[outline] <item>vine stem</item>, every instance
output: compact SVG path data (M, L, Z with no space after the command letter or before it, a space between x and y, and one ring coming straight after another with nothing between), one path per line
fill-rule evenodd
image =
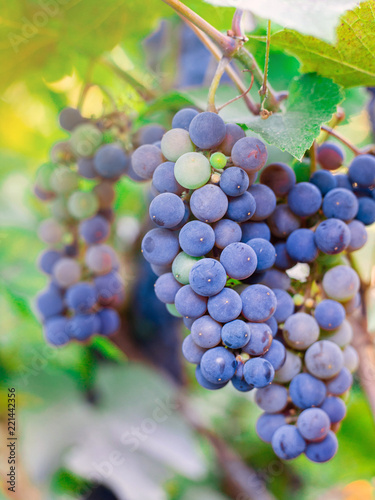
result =
M317 144L315 140L314 140L312 145L310 149L310 174L312 174L316 171L317 163Z
M271 21L269 20L268 22L266 48L265 61L263 82L261 87L259 91L260 96L263 97L262 102L262 110L264 105L264 101L267 95L267 83L268 67L269 63L270 45L271 25Z
M230 58L223 56L218 65L214 76L211 83L208 94L208 111L217 113L218 112L215 105L215 100L216 92L220 83L220 81L226 69L230 62Z
M254 79L261 88L264 80L264 76L253 55L249 51L243 47L243 43L247 38L240 36L238 40L230 36L223 34L202 18L192 10L186 6L179 0L161 0L175 10L181 16L189 21L201 30L217 44L221 47L224 56L231 57L239 61L245 68L250 70L254 75ZM281 100L286 98L287 94L283 92L278 95L273 89L267 82L267 88L268 104L272 110L278 110ZM236 19L240 16L241 12L237 10L235 14ZM239 25L237 21L235 22L236 30Z
M355 155L359 155L362 154L361 150L354 145L348 140L339 133L331 128L331 127L325 125L321 125L321 130L336 138L352 151Z
M224 55L228 55L234 52L237 48L237 42L232 38L228 36L223 34L209 23L198 15L191 9L185 5L179 0L161 0L165 3L174 9L178 13L191 22L205 33L222 48Z
M235 85L240 92L247 107L252 114L257 115L259 114L260 107L258 103L257 105L248 93L247 94L247 89L244 83L235 69L230 65L228 65L225 70L228 76ZM206 47L210 51L217 61L219 61L222 59L223 55L219 48L215 45L207 35L188 20L181 15L180 16L183 20L196 35ZM252 81L254 77L252 72Z

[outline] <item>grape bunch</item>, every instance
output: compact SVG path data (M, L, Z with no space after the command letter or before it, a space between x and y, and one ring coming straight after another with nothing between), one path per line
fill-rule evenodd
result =
M35 187L35 193L41 200L49 202L51 217L43 221L39 228L39 238L49 246L39 257L39 268L51 278L48 287L39 294L36 300L36 307L40 318L44 325L45 337L51 345L61 346L72 340L85 341L95 334L110 336L120 329L120 317L118 311L124 300L124 285L120 272L120 259L108 241L111 235L111 225L114 220L113 204L115 199L115 184L125 173L131 177L129 145L126 139L130 125L124 116L115 114L95 121L82 117L78 109L66 108L60 113L60 124L63 129L70 132L70 139L58 143L51 149L51 161L42 165L37 171ZM154 140L155 130L150 135L149 128L145 127L136 133L138 141Z
M267 164L267 151L263 142L255 137L247 137L241 126L225 123L218 114L186 108L174 115L171 129L163 135L160 146L142 145L132 155L132 169L142 178L152 180L153 197L149 209L150 220L156 225L143 237L142 252L156 274L155 293L171 314L182 318L190 333L183 342L183 356L196 366L196 380L209 391L223 388L230 382L237 391L245 392L256 389L256 402L265 413L258 420L257 431L261 439L271 444L278 458L289 460L303 453L313 462L325 462L335 455L337 448L336 432L346 412L342 397L350 388L358 360L357 353L350 344L354 332L346 317L360 306L359 279L344 255L361 248L367 241L366 226L375 221L375 158L368 154L354 158L347 173L343 173L344 154L335 144L325 143L319 148L317 157L321 168L312 174L310 182L297 182L294 170L284 163ZM289 273L297 263L309 266L309 276L292 282Z

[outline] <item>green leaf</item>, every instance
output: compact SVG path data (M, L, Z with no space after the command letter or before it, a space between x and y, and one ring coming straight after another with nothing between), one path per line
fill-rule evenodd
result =
M331 78L337 83L345 87L364 86L375 86L375 39L373 35L375 30L375 9L373 0L369 0L353 10L347 13L342 19L337 31L337 43L329 44L311 36L306 36L294 31L287 29L275 33L271 38L271 42L297 57L302 62L302 72L316 72L321 75ZM321 16L322 20L326 16L323 8Z
M314 139L319 135L321 125L329 121L343 97L340 87L328 79L312 74L305 74L292 82L289 89L289 97L286 103L286 112L276 113L265 120L258 117L243 122L249 129L258 134L268 143L276 146L283 151L287 151L295 157L300 160L312 144Z
M270 20L288 28L294 29L302 33L330 41L333 41L335 37L335 28L339 21L340 16L346 11L355 7L359 3L354 0L316 0L307 2L298 0L205 0L209 3L219 6L235 7L239 9L248 10L260 17Z

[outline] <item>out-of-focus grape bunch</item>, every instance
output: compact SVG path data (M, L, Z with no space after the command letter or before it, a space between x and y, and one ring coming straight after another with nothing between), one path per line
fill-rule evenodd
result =
M120 270L120 258L111 244L111 229L114 218L115 184L122 176L127 175L135 180L139 179L132 170L130 158L133 140L137 145L159 140L165 130L158 126L145 126L132 135L130 122L124 113L115 112L96 120L84 118L76 108L64 108L59 117L61 127L70 133L69 139L54 145L50 153L50 161L39 168L36 175L35 192L39 199L49 204L51 217L42 222L39 229L39 238L49 246L39 257L39 268L50 277L50 284L37 297L36 306L44 327L45 337L50 344L61 346L72 340L85 341L95 334L109 336L121 329L119 311L124 301L124 282Z
M258 420L257 431L261 439L271 444L278 457L289 461L303 453L313 462L326 462L338 451L336 433L346 412L344 400L352 384L352 373L358 366L358 355L351 345L353 330L346 317L360 306L360 281L347 256L365 245L367 238L366 226L375 222L375 158L369 154L357 155L346 170L344 153L340 147L330 142L323 143L317 151L317 165L311 165L312 174L309 182L297 182L294 170L285 163L267 164L267 150L263 142L254 137L246 137L244 130L236 124L227 124L215 113L186 108L174 115L171 129L163 135L160 145L143 145L134 150L131 166L138 177L152 180L154 196L149 208L150 219L156 226L143 237L142 253L158 276L154 290L171 314L182 318L190 333L183 342L183 354L188 361L195 364L197 382L210 391L223 388L230 382L237 390L246 392L256 389L256 402L265 412Z

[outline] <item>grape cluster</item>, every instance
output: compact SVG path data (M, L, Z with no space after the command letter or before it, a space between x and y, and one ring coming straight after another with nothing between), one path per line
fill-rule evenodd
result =
M51 161L41 166L36 174L35 193L41 200L50 202L51 217L43 221L39 228L39 238L49 246L39 257L39 268L51 278L48 287L39 294L36 300L38 313L44 325L45 336L48 342L57 346L63 345L72 340L85 341L95 334L110 336L120 329L120 317L118 311L124 300L124 284L119 272L120 261L115 251L107 241L111 235L111 225L114 219L113 205L115 198L114 186L120 177L126 174L130 175L130 155L119 131L119 123L106 117L96 121L82 117L78 109L66 108L60 113L60 126L71 133L69 140L57 143L51 150ZM147 140L148 129L138 132L139 140ZM120 126L123 132L123 118Z
M344 161L342 150L330 142L320 146L317 156L320 166L308 182L297 183L294 170L284 163L267 164L267 149L261 140L247 136L239 125L225 123L217 114L186 108L174 115L171 129L162 136L160 147L141 146L133 153L132 166L136 174L152 180L154 197L149 206L150 219L156 226L143 237L142 253L158 276L154 291L172 315L181 316L190 333L183 342L183 354L188 361L196 365L196 377L199 384L210 390L220 389L231 382L235 389L245 392L256 389L256 402L265 413L258 420L257 431L261 439L271 443L276 454L285 461L304 453L311 461L322 462L332 459L337 449L336 431L346 412L342 396L349 390L358 361L356 352L350 345L353 331L346 317L360 305L358 276L345 259L344 251L351 252L362 247L368 239L365 226L375 221L375 157L364 154L354 159L346 174L331 172L341 167ZM292 281L286 272L298 263L309 265L310 273L308 280Z

